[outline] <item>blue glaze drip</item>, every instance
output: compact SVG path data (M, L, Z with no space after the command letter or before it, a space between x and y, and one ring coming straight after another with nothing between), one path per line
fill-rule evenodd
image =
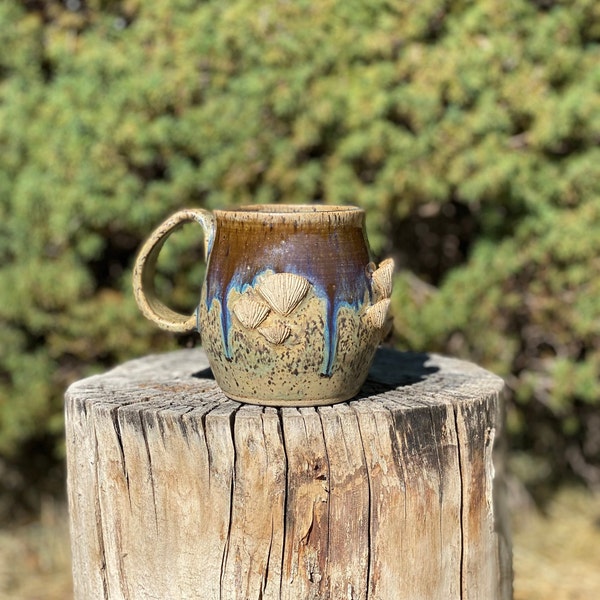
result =
M335 359L338 335L338 315L341 308L345 307L358 311L362 303L362 298L358 298L355 290L360 289L360 285L350 286L350 282L342 280L346 285L337 286L337 289L329 290L318 282L313 283L309 274L301 273L290 264L286 264L284 272L296 274L306 277L312 285L316 295L324 301L325 305L324 352L321 374L327 377L331 376ZM214 299L219 300L221 305L221 333L225 358L229 360L233 358L231 350L229 337L232 324L232 315L228 305L228 299L232 289L241 294L249 288L254 287L258 278L266 272L275 272L273 266L269 266L254 276L250 283L242 281L241 273L236 273L224 290L219 286L212 290L211 294L206 297L207 311Z
M241 294L245 292L249 287L253 287L256 280L256 275L253 279L251 283L242 283L240 274L236 272L236 276L229 282L221 295L217 289L210 298L207 293L207 310L215 298L221 301L221 312L220 316L221 326L221 334L223 343L224 355L228 360L232 360L232 355L229 340L229 335L231 327L232 319L231 311L228 306L229 293L234 290Z
M338 333L338 315L341 308L344 307L358 311L361 303L357 301L353 303L331 301L328 297L326 300L326 321L324 334L325 344L325 354L322 366L321 374L327 377L331 377L336 356Z

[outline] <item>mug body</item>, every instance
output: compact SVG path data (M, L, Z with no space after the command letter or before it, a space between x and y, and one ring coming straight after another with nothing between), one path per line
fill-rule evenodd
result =
M296 406L334 403L346 400L357 394L366 377L376 349L384 333L391 286L392 261L384 261L377 270L371 261L364 228L365 212L357 207L309 205L255 205L231 210L216 210L214 237L209 242L207 271L198 309L199 331L216 380L228 397L251 403Z

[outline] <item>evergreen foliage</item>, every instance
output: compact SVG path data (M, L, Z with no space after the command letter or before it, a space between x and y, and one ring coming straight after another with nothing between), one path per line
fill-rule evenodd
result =
M506 377L511 393L509 424L514 446L537 458L546 482L570 469L591 483L600 484L600 441L597 433L600 380L600 4L595 0L278 0L252 1L136 0L3 0L0 8L0 481L21 503L35 503L32 481L60 459L62 395L68 382L129 357L174 346L173 337L158 332L139 315L130 292L130 270L137 246L163 217L182 206L220 207L253 202L324 202L358 204L368 211L369 236L376 255L394 255L400 266L394 298L397 346L419 350L434 350L470 358ZM162 290L172 305L190 311L203 270L194 261L198 231L183 231L168 244L162 266Z

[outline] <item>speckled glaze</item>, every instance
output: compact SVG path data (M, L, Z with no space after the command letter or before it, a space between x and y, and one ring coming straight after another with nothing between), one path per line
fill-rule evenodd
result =
M278 406L293 406L330 404L347 400L357 394L365 379L376 349L389 328L388 309L394 263L390 258L377 267L371 262L364 228L365 212L356 207L311 205L256 205L232 210L217 210L212 213L199 209L181 211L163 223L150 237L140 252L134 271L134 289L141 311L160 326L173 331L188 331L197 325L216 380L229 397L249 403ZM172 312L157 300L153 288L154 266L162 243L174 228L188 220L198 221L204 228L207 258L207 271L195 317L186 317Z

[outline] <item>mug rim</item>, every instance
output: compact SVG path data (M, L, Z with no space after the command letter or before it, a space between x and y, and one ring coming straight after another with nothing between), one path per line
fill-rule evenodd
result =
M340 212L363 211L362 208L352 205L337 205L315 204L304 204L300 203L296 204L279 203L277 204L252 204L242 205L235 207L215 210L214 212L242 212L246 213L251 212L259 212L262 214L297 214L317 212Z
M359 207L351 205L300 204L254 204L214 210L214 214L227 220L242 221L255 220L258 216L268 220L287 221L296 220L321 215L325 218L332 218L344 220L351 220L362 217L365 211Z

